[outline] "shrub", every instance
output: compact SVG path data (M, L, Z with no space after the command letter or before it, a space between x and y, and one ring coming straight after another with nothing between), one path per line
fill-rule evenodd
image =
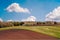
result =
M21 27L24 23L25 22L20 22Z
M15 26L19 26L21 24L18 22L13 22L14 27Z
M0 23L0 28L2 28L3 27L3 23L1 21Z
M3 22L3 27L9 27L13 26L13 24L9 22L5 22L4 24Z

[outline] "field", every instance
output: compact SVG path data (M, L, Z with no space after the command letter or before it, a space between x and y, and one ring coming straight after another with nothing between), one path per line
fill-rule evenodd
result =
M60 38L60 26L12 26L14 27L10 27L0 28L0 31L4 30L13 29L20 29L29 30L41 33L49 35L55 37Z

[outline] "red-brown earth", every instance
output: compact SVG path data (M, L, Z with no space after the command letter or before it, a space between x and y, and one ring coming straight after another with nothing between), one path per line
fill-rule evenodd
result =
M13 29L15 30L8 30L0 31L0 40L59 40L57 38L47 35L40 33L35 32L26 30L19 30Z

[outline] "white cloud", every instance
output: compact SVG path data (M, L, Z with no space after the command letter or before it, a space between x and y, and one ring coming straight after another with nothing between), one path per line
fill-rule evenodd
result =
M13 22L13 20L7 20L7 22Z
M20 22L20 20L7 20L7 22Z
M13 3L7 7L6 10L9 12L15 12L20 13L18 12L26 13L30 13L29 9L21 7L18 3Z
M20 20L23 21L36 21L36 17L32 16L31 16L26 19Z
M16 22L20 22L20 20L13 20Z
M60 7L55 8L52 12L51 12L46 15L46 21L53 21L60 20Z
M0 17L0 21L3 22L3 21Z

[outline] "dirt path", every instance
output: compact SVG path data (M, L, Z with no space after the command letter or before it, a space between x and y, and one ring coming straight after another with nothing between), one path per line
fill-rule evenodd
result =
M46 40L44 39L49 40L58 40L56 38L43 34L30 31L24 30L17 30L13 29L15 30L10 30L0 31L0 40L43 40L41 39Z

